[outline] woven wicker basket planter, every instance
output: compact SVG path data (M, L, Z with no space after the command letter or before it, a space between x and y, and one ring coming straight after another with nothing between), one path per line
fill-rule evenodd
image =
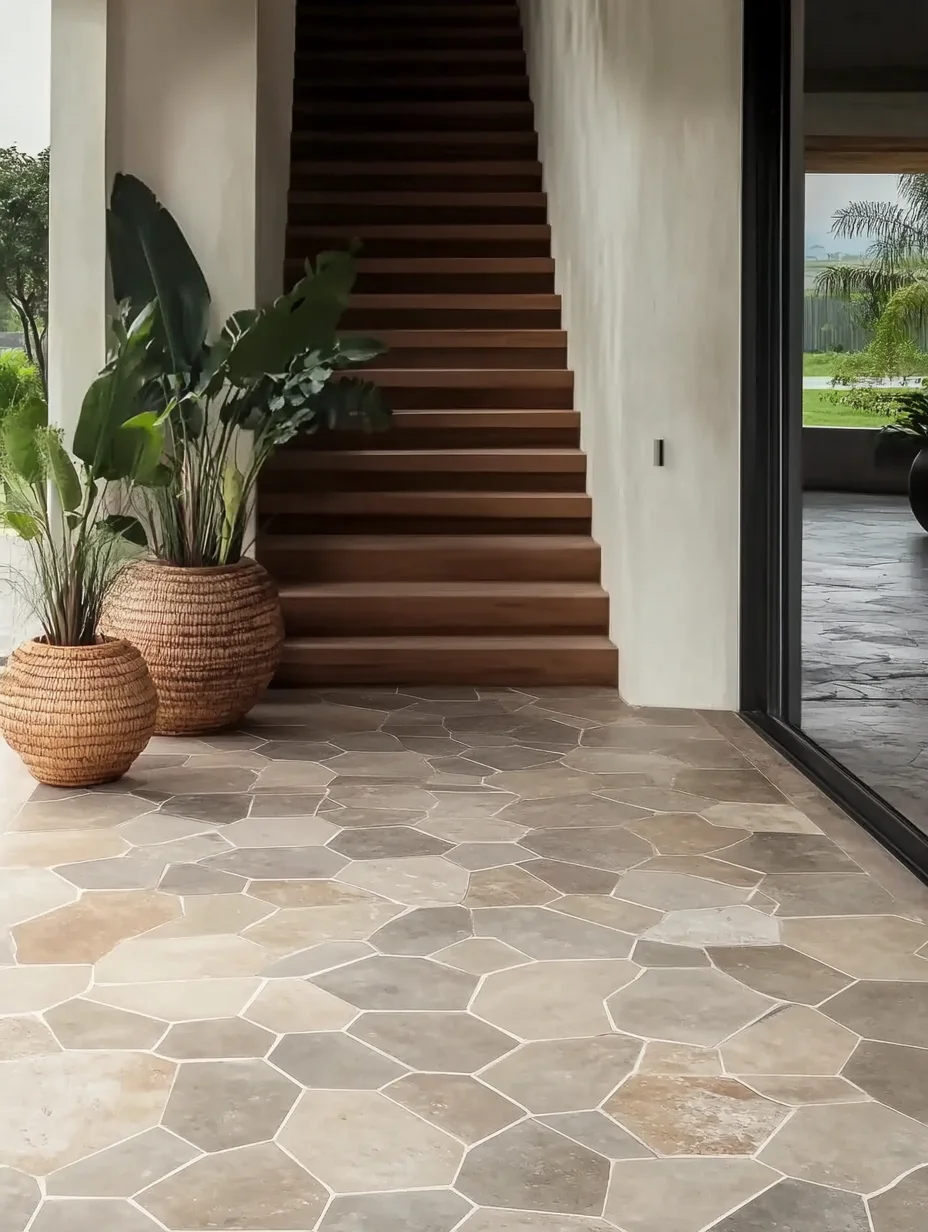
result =
M126 772L154 734L158 696L141 654L125 641L101 640L97 645L84 647L52 646L35 639L15 649L0 679L0 731L40 783L60 787L85 787L116 780Z
M100 627L109 636L123 638L139 649L147 663L160 699L155 732L164 735L203 734L239 721L253 705L276 671L283 639L283 623L277 588L267 571L247 557L234 565L210 568L184 568L143 560L126 570L109 597Z

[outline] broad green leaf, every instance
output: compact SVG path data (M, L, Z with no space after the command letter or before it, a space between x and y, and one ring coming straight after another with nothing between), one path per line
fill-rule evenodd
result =
M40 533L40 527L38 522L35 518L28 514L20 512L6 511L3 515L3 519L10 528L22 539L27 541L36 538Z
M79 508L83 497L83 488L73 463L62 445L59 434L56 430L50 429L43 434L45 451L50 475L62 509L67 512L73 512Z
M110 515L102 520L101 525L112 534L120 537L137 546L145 547L148 543L146 531L142 524L137 518L127 515Z
M386 352L386 346L377 339L367 337L343 336L338 339L337 350L334 360L335 367L342 368L366 363Z
M47 405L42 397L34 394L10 411L4 419L2 427L2 445L11 465L22 480L29 484L39 483L44 479L45 471L39 432L47 426L48 416Z

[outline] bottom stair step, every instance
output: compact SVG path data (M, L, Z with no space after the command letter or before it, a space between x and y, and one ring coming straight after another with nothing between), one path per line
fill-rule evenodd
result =
M453 637L380 637L288 639L285 643L275 685L296 687L319 684L383 684L396 685L455 684L509 686L537 684L616 685L618 670L617 650L605 636L567 636Z

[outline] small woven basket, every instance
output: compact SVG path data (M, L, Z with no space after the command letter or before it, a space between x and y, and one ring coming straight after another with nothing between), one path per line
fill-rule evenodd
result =
M28 641L14 650L0 678L0 731L40 783L59 787L86 787L115 780L125 774L154 734L158 697L142 656L127 642L102 639L94 646L73 647L49 645L43 640Z
M108 636L122 638L137 647L146 661L160 699L155 732L162 735L195 735L217 730L241 720L270 682L278 664L283 638L283 622L277 589L269 574L253 560L245 558L230 566L186 569L151 560L139 561L124 572L108 597L101 628Z

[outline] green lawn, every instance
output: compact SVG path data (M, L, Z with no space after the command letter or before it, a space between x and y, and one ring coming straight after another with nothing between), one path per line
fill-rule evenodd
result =
M885 426L888 421L886 417L855 410L849 407L836 405L830 401L830 390L803 390L803 424L809 426L855 427L859 428L870 427L876 428Z
M823 352L821 353L804 353L803 360L803 376L834 376L834 365L840 356L834 352Z

